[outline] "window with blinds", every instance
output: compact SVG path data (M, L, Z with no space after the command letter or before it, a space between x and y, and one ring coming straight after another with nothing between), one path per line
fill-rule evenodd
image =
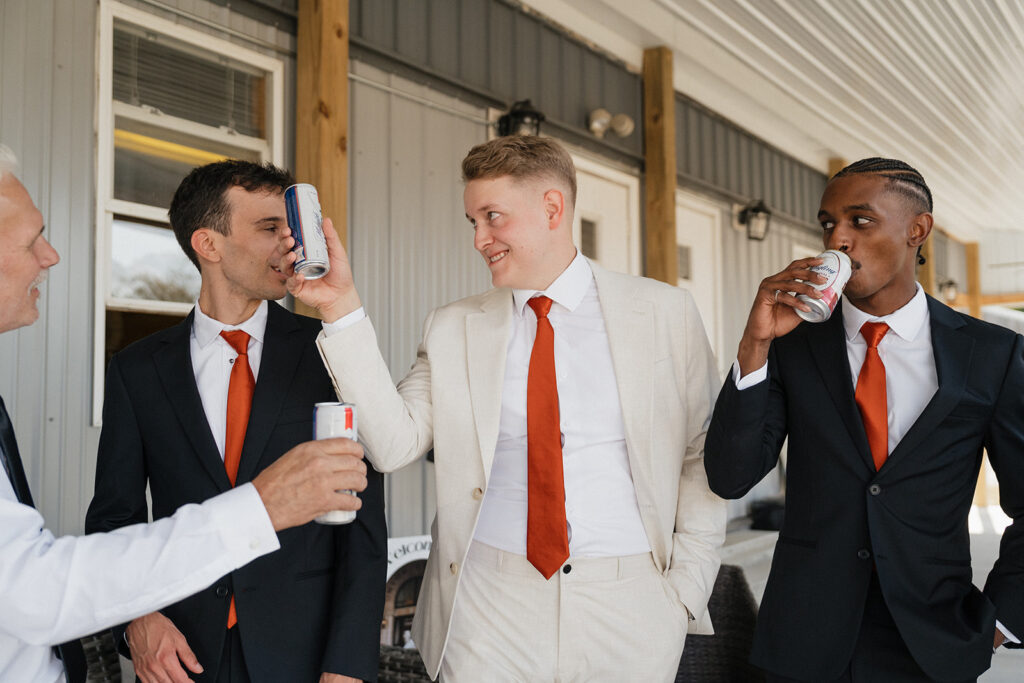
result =
M136 339L182 318L198 298L201 276L180 248L168 223L167 210L177 186L193 167L229 158L282 163L283 67L281 60L209 32L202 32L111 0L100 0L99 82L96 267L97 286L94 379L94 422L98 422L102 400L102 379L109 356Z

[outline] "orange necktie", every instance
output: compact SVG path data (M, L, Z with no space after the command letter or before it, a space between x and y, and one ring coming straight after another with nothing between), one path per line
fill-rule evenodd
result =
M885 368L878 351L878 345L889 329L888 324L865 322L860 331L867 343L867 352L859 374L855 394L855 399L861 413L872 457L877 470L881 468L888 455L887 403Z
M528 304L537 315L537 333L530 359L527 390L528 496L527 558L548 580L569 556L565 501L559 408L554 357L554 331L547 317L553 300L541 295L529 300Z
M255 380L248 362L247 350L250 336L242 330L221 331L221 335L238 354L232 366L229 382L224 457L225 468L231 484L235 485L250 412L255 385ZM237 624L235 601L232 594L227 624L228 630Z

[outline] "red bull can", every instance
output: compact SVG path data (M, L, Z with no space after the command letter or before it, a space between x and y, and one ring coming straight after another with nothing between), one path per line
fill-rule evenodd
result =
M837 304L844 288L849 280L852 273L852 266L850 258L846 253L835 250L828 250L816 257L823 260L822 264L812 267L812 271L826 278L826 282L821 284L807 283L822 292L823 298L817 299L801 294L797 298L811 308L811 312L805 312L799 309L795 309L797 314L803 319L811 323L823 322L829 319Z
M314 404L314 440L342 437L357 440L356 407L351 404L336 402L324 402ZM356 518L356 511L334 510L314 518L316 522L323 524L345 524L350 523ZM354 491L346 490L342 492L357 495Z
M284 194L287 221L295 242L293 249L298 256L294 264L294 270L306 279L319 279L329 272L328 252L322 226L322 214L316 188L309 184L297 184L288 187Z

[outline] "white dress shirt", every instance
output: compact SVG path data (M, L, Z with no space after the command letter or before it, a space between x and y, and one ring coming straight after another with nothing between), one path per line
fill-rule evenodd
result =
M194 309L194 319L190 340L190 352L196 383L206 417L222 460L225 446L228 393L231 369L238 355L230 344L220 335L221 331L242 330L250 335L247 354L254 380L258 378L268 314L268 301L263 301L250 318L238 325L226 325L206 315L197 303Z
M563 447L563 467L570 555L577 557L622 556L649 552L651 548L642 521L627 455L622 412L606 330L590 265L580 252L546 291L513 290L513 326L508 344L499 431L495 455L474 536L476 540L508 552L526 555L527 487L526 391L529 362L536 333L537 319L526 303L535 294L543 294L554 300L548 316L554 330L554 351ZM333 323L324 323L325 336L331 335L366 318L361 307Z
M859 331L865 322L885 322L890 328L877 347L885 369L887 398L888 452L892 452L919 417L938 388L938 383L931 337L930 316L924 291L918 283L915 294L909 302L889 315L878 317L870 315L857 308L844 296L842 312L847 352L854 388L867 352L867 343ZM738 359L733 366L733 379L739 391L755 385L767 378L767 364L740 379ZM1018 639L997 620L997 625L1010 642L1019 643Z
M627 455L624 423L608 339L594 278L588 262L579 252L571 263L546 291L514 290L512 327L507 349L498 438L491 471L474 536L476 540L515 554L526 555L527 515L527 385L529 364L537 328L537 318L526 302L540 293L554 300L548 316L554 331L554 351L561 429L564 439L562 453L570 554L575 557L627 556L651 551L642 522Z
M35 508L18 503L11 482L0 467L0 681L23 683L54 683L64 680L63 667L54 655L51 646L98 631L154 611L204 589L220 577L279 547L277 536L256 489L249 483L198 505L185 505L172 516L147 525L132 525L109 533L57 538L44 528L44 520Z

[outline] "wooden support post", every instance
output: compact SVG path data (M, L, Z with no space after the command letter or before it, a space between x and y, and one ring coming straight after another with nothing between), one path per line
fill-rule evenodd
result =
M838 157L833 157L828 160L828 178L830 179L837 173L848 165L848 163L845 159Z
M645 158L645 272L647 276L674 285L678 284L675 192L676 188L675 105L673 79L673 55L670 49L662 46L644 50L643 62L644 134Z
M921 247L920 253L925 259L925 264L917 266L917 278L926 293L941 300L941 297L937 289L934 254L934 240L929 237Z
M316 185L324 217L330 217L342 242L347 248L348 130L349 8L349 0L298 0L295 173L298 181ZM296 311L310 315L316 313L300 302L296 302Z
M981 317L981 289L980 276L979 245L978 241L965 244L966 267L967 273L967 293L969 314L974 317L980 319Z

